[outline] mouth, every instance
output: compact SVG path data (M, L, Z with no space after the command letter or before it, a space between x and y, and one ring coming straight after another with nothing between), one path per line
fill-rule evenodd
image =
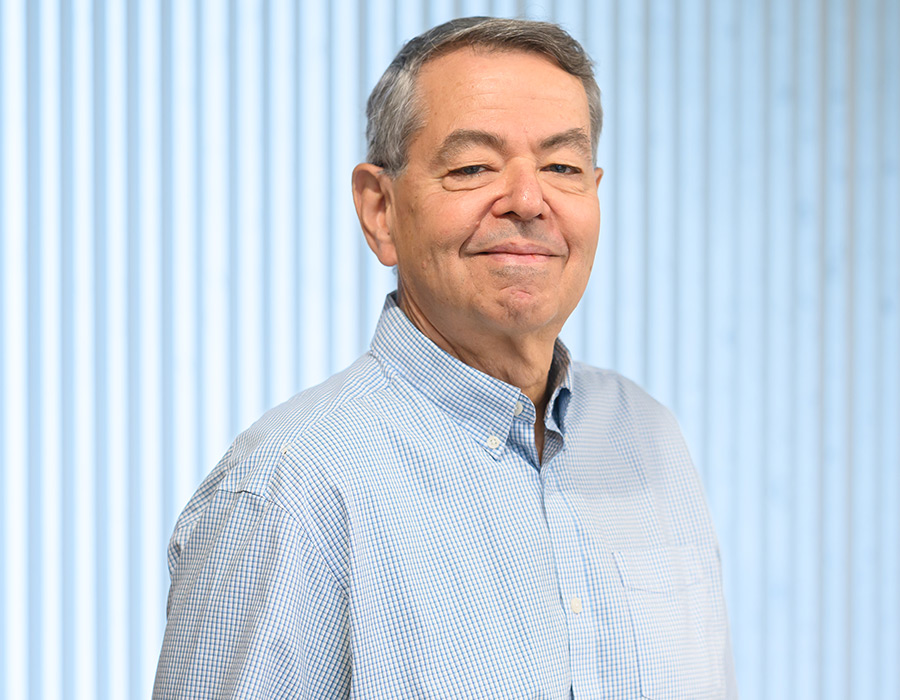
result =
M542 245L530 243L506 243L494 246L483 251L479 251L476 255L489 258L498 262L524 264L540 263L548 261L559 256L552 250Z
M545 254L514 253L498 251L487 251L478 254L478 256L504 266L517 265L536 265L545 264L557 257Z

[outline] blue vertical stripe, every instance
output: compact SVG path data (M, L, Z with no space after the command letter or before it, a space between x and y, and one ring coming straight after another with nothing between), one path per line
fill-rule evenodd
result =
M617 203L619 208L616 250L614 265L619 281L619 305L623 308L645 309L644 265L647 233L646 210L642 205L646 182L646 93L644 89L646 82L646 8L643 2L624 3L618 19L617 85L634 85L636 89L624 91L618 98L615 114L618 119L618 143L623 152L629 154L628 158L619 160L615 176L619 183ZM617 344L616 355L625 374L640 383L644 383L645 355L644 314L618 314L614 332Z
M27 638L29 681L29 693L36 697L43 696L43 677L41 660L43 645L43 607L44 583L42 543L43 535L43 437L41 427L43 386L42 303L43 299L41 245L43 237L42 205L40 193L42 155L41 150L41 28L39 3L26 3L26 91L27 217L27 340L28 434L27 438L28 480L27 508L28 542L28 623Z
M702 203L706 186L707 136L703 121L708 66L705 51L706 25L707 21L705 4L701 2L681 3L677 20L679 33L677 80L679 84L677 111L678 129L677 133L679 174L677 181L678 208L676 215L677 238L675 264L678 277L676 313L679 319L674 351L676 356L676 377L673 407L681 422L699 470L705 471L703 432L703 369L706 363L704 342L706 321L704 295L707 255L705 244L705 212ZM623 227L620 236L638 235ZM617 304L622 310L627 307L621 298ZM619 159L622 163L632 156L628 153ZM626 202L620 202L623 207L634 206ZM619 357L617 366L621 366L624 358Z
M140 396L144 353L141 345L143 327L141 323L142 299L145 275L141 257L141 236L146 233L142 220L143 211L141 186L145 176L142 166L140 142L144 120L139 96L140 80L140 44L147 40L139 31L139 4L134 0L129 0L126 9L126 113L127 117L126 216L126 261L128 277L127 312L127 397ZM129 518L123 525L127 530L128 551L126 560L128 566L127 617L127 686L131 695L135 697L141 693L138 684L141 665L140 618L143 584L140 557L142 524L136 515L141 512L142 499L140 480L142 462L143 402L129 400L127 415L127 498Z
M647 123L646 148L644 152L645 182L644 198L653 205L646 207L646 242L645 269L647 295L645 313L645 363L646 386L659 401L671 406L675 397L675 359L673 351L677 340L676 285L676 236L677 188L672 185L678 181L680 170L677 154L677 127L676 106L678 98L676 67L677 35L670 30L677 17L677 7L666 0L652 0L648 9L646 45L647 51L646 99Z
M76 472L74 422L77 408L74 384L74 352L61 352L61 399L60 412L61 438L62 510L61 525L62 559L61 565L63 574L61 635L62 691L65 698L73 698L75 690L75 646L76 642L75 613L77 602L74 597L76 564L75 517ZM73 16L70 0L60 0L60 51L59 55L60 93L60 244L61 284L60 288L61 328L61 343L63 348L75 349L74 308L75 291L74 276L75 272L73 182L73 126L74 116L72 86L74 53L72 37Z
M900 547L894 546L900 539L900 469L896 469L900 461L900 405L900 362L896 361L900 353L900 131L895 127L900 121L900 47L895 39L900 34L900 3L888 1L881 3L879 43L882 50L879 71L879 87L878 130L881 140L879 151L881 155L878 166L880 211L879 324L882 329L879 374L882 386L880 467L884 478L879 501L883 517L881 533L879 611L882 617L881 634L877 642L879 666L879 691L882 698L900 696L900 666L893 661L900 657L900 586Z
M207 303L204 280L206 271L205 236L207 225L205 216L204 195L206 191L205 168L201 165L205 158L204 138L206 113L205 102L200 93L201 77L204 73L204 17L202 0L194 0L194 77L198 95L194 107L194 131L195 191L197 200L194 210L195 259L194 272L195 279L194 314L196 321L194 343L196 349L194 390L196 399L196 426L203 426L206 418L201 398L207 395L203 361L209 348L201 321L205 316ZM204 465L213 458L205 448L206 442L202 434L196 436L193 469L198 484L206 472Z
M737 347L738 379L735 399L737 406L735 442L741 465L736 471L736 514L740 525L733 545L738 549L736 599L732 604L734 615L732 628L743 631L734 640L735 652L743 660L739 675L743 693L749 697L765 697L766 591L767 583L765 553L765 489L766 446L764 442L765 366L764 318L765 314L764 262L766 174L760 148L765 142L765 6L757 3L741 3L739 23L739 106L737 179L741 197L737 204L738 218L736 229L738 252L737 282L739 290L736 313L740 320Z
M796 371L791 362L792 336L796 321L792 284L793 254L790 208L793 195L795 157L792 153L791 117L795 109L793 75L784 67L792 65L793 9L789 3L771 2L768 7L766 34L768 38L766 95L767 135L766 169L768 173L765 265L766 269L766 361L766 414L765 439L767 446L765 478L766 522L765 544L767 577L766 606L768 642L766 646L767 694L777 693L779 689L790 685L791 670L794 666L792 612L795 608L791 587L793 553L790 539L784 536L794 528L794 504L792 496L792 441L796 432L792 378Z
M706 430L707 487L714 518L722 541L733 541L738 526L733 507L734 491L731 471L716 466L736 463L735 439L736 411L734 400L738 367L735 357L737 347L736 336L738 325L736 272L737 268L736 205L740 196L732 176L737 158L737 96L731 86L735 84L738 66L735 42L738 10L734 0L711 3L709 10L709 63L717 68L710 72L707 89L709 106L707 219L708 223L708 289L706 302L709 322L707 344L706 398L708 419ZM674 335L677 317L665 300L672 294L666 289L666 294L653 304L658 310L652 326L668 324L667 338ZM653 351L657 356L656 364L663 366L669 359L671 342ZM652 274L663 275L672 253L655 261ZM671 401L672 389L670 380L664 393L656 389L653 394L664 402ZM651 212L658 207L659 196L647 193ZM725 579L727 599L733 600L733 579ZM726 563L734 560L734 553L725 550ZM660 120L666 119L667 110L661 104L661 115Z
M174 335L175 309L173 295L174 280L173 269L173 260L175 253L173 237L174 211L172 183L174 178L172 72L172 0L160 0L160 109L159 116L161 128L159 183L160 189L161 305L161 397L160 408L162 472L161 522L165 529L176 509L172 466L176 459L174 441L175 400L174 355L176 351ZM165 530L161 535L161 541L165 542L170 534Z
M273 204L271 116L272 104L272 79L271 62L269 53L272 40L271 17L271 0L264 0L261 9L261 27L262 39L260 46L262 125L260 137L260 146L262 154L262 183L263 201L261 226L263 271L262 278L261 310L262 326L264 342L262 376L262 402L267 407L272 405L273 383L272 376L275 359L272 344L274 338L272 308L273 303L271 282L274 270L272 258L273 247L272 240L272 229L273 225L272 208Z
M827 175L826 193L824 285L825 309L824 340L825 362L823 513L828 514L824 521L823 582L823 676L822 687L824 699L852 697L846 658L850 650L851 638L849 605L851 566L850 500L852 496L849 461L852 437L848 407L852 405L851 357L848 346L852 341L851 309L853 296L848 261L852 260L851 212L850 147L848 115L850 101L845 98L852 87L848 79L852 57L847 45L847 9L840 0L829 0L827 7L825 30L829 49L826 59L826 154L824 171Z
M346 259L338 246L335 228L337 198L335 190L337 175L332 173L322 184L326 191L327 208L323 221L323 232L327 232L327 262L324 281L326 320L326 340L327 374L335 372L334 359L337 352L335 332L337 305L337 297L335 293L335 268ZM339 12L332 1L324 11L325 29L325 58L324 72L327 115L324 115L322 139L326 145L326 162L331 166L336 163L336 152L334 120L328 117L335 112L337 85L339 80L346 79L339 72L335 62L335 53L340 50L334 47L336 30L340 23L335 14Z
M295 135L293 155L293 207L292 211L293 233L296 244L293 265L293 297L296 301L294 317L295 375L298 385L302 383L303 374L302 367L304 360L303 325L300 317L304 306L300 302L301 285L300 278L303 268L302 222L303 198L304 193L301 176L304 156L300 134L303 126L303 72L302 32L303 12L299 5L294 6L293 37L292 87L293 101L293 128Z
M299 59L297 79L300 98L298 138L298 199L302 204L297 220L299 233L298 268L299 299L309 299L321 294L316 304L298 304L298 376L302 385L310 385L327 376L330 359L329 349L331 334L328 320L333 310L333 302L325 291L330 288L328 275L331 268L329 253L332 245L329 182L327 175L333 166L329 151L331 142L329 113L331 98L329 85L331 66L327 58L329 33L328 8L318 3L302 3L298 15L298 31Z
M328 184L330 208L328 236L332 246L332 257L330 262L328 295L331 299L329 320L331 344L330 355L332 373L352 362L357 353L356 349L364 346L367 340L357 336L361 324L354 318L358 313L358 290L363 281L360 277L363 244L348 191L348 176L353 166L363 157L361 118L365 109L359 102L359 52L363 50L360 40L361 18L356 16L356 0L342 0L330 3L329 24L329 105L331 109L329 122L330 165Z
M644 112L642 116L643 146L639 155L641 172L639 198L646 197L651 182L650 171L652 163L651 149L651 104L653 100L651 93L651 34L652 20L650 0L644 0L642 8L643 18L639 40L639 49L642 53L642 105ZM650 318L651 276L652 272L650 251L652 240L649 207L641 207L643 216L641 235L641 254L636 262L640 267L641 306L642 312L640 319L636 323L639 327L640 340L641 346L639 350L640 371L635 380L640 382L645 388L650 382L650 359L652 355L650 343Z
M239 256L239 228L238 207L240 195L240 167L238 136L238 72L238 13L236 0L227 0L227 76L228 80L227 109L227 202L221 205L227 212L227 243L228 333L228 432L235 435L241 428L239 417L240 396L239 367L239 290L240 261Z
M853 170L851 227L853 244L852 375L853 392L851 477L852 493L851 595L850 691L853 697L875 697L877 690L877 657L866 649L866 640L880 638L878 603L879 508L874 507L880 487L878 449L880 443L876 407L881 404L879 383L872 369L878 365L877 351L881 329L878 320L878 244L877 131L871 127L877 123L878 55L876 4L874 0L858 2L852 21L851 45L854 52L852 82L856 97L852 103L852 146Z
M96 557L96 589L95 604L97 612L96 636L97 654L95 662L98 700L106 700L109 696L108 672L109 644L109 618L107 605L110 598L106 538L110 523L108 511L109 452L107 439L109 406L107 345L108 339L107 296L107 248L108 240L106 198L107 194L107 159L106 136L107 131L106 32L106 8L104 0L94 0L93 11L93 141L94 185L93 189L95 297L94 311L95 323L94 341L95 411L95 430L94 441L96 448L95 490L97 502L95 547Z
M823 358L822 343L823 301L820 291L824 178L823 68L820 63L823 14L817 0L804 0L798 9L794 27L794 78L797 104L794 111L792 140L795 163L792 227L793 232L795 321L792 364L795 369L793 411L796 425L793 457L795 530L793 534L794 646L795 665L790 690L795 696L808 692L811 697L821 697L822 648L821 593L822 513L821 509L822 405Z

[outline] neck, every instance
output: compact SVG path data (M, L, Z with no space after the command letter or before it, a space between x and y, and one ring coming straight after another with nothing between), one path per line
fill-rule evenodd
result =
M413 304L406 304L402 295L399 306L415 326L439 347L471 367L519 388L535 405L538 419L535 424L543 428L543 417L549 397L548 378L553 358L556 333L538 333L510 335L499 334L487 336L472 334L452 334L444 332L433 324Z

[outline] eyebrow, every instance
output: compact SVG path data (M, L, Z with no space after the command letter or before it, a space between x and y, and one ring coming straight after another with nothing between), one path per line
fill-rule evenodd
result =
M576 127L560 133L551 136L541 142L540 146L541 150L545 151L552 150L564 147L570 147L579 152L587 158L592 158L592 145L590 137L583 128Z
M468 147L482 145L501 153L505 153L507 149L506 141L494 133L475 129L457 129L449 134L438 149L433 159L433 163L440 164L448 162ZM591 141L586 131L582 128L577 127L549 136L538 145L543 152L565 147L571 147L589 159L593 157Z
M506 152L506 143L501 137L490 132L472 129L456 129L446 137L433 158L433 163L438 164L448 162L467 148L478 145L485 146L502 153Z

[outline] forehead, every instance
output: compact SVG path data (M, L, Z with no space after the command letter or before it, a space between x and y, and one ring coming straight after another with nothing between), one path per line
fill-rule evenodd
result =
M486 128L492 123L501 124L508 128L525 127L550 133L575 128L583 128L589 132L590 121L587 97L581 79L565 71L549 58L539 53L464 47L441 55L424 64L418 75L417 90L424 130L443 131L461 128Z

